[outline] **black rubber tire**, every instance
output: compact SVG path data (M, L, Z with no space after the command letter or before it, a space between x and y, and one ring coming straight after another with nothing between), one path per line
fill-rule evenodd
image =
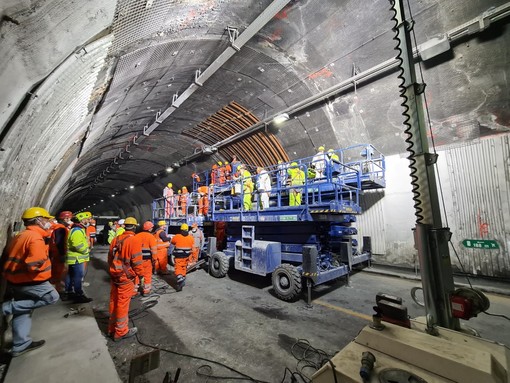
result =
M230 263L229 258L222 252L216 252L212 254L209 260L209 273L214 277L218 278L222 278L226 276L228 272Z
M288 264L283 264L278 267L275 270L272 274L272 286L277 297L285 301L292 301L297 299L301 295L302 289L302 277L296 266Z

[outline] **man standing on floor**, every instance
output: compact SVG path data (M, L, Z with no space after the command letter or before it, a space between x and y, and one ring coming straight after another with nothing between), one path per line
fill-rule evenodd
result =
M135 235L134 231L137 225L136 219L132 217L125 218L125 232L119 236L115 238L110 247L108 258L109 271L111 279L111 287L109 313L110 313L108 332L115 342L133 336L138 332L136 327L129 329L128 324L129 305L134 293L135 279L143 276L143 264L142 253L139 245L135 239Z
M65 283L65 292L68 298L72 298L75 303L86 303L93 300L86 296L82 288L82 282L85 270L83 265L89 261L89 243L86 233L86 229L92 216L91 212L81 212L74 215L78 221L72 228L69 233L67 241L67 257L66 262L68 266L68 272Z
M152 282L153 264L157 256L157 243L155 238L150 232L154 226L153 222L146 221L143 225L141 232L135 235L135 239L136 245L140 247L142 253L143 265L143 295L146 296L150 295L152 287ZM135 286L136 289L136 283Z
M52 226L49 247L49 253L52 266L51 275L51 282L55 287L59 294L64 292L64 287L63 285L66 273L67 236L71 225L72 225L72 211L62 211L58 217L58 223Z
M170 243L170 237L168 237L166 230L166 221L162 220L158 221L158 227L155 233L153 234L156 240L157 246L157 254L155 260L155 272L159 274L167 274L168 272L167 268L168 262L168 251Z
M186 224L182 224L180 227L180 234L176 234L171 240L171 244L175 246L173 253L175 260L175 265L174 270L177 280L177 286L176 291L181 291L185 283L187 266L188 261L194 242L193 236L189 235L189 226Z
M7 259L3 269L4 277L7 281L7 289L12 295L13 299L7 301L2 304L2 315L13 315L12 326L13 339L12 356L16 357L24 353L38 348L44 345L45 340L33 341L30 336L32 311L37 308L56 303L59 297L58 293L49 281L51 277L51 265L48 246L49 239L47 231L50 227L50 221L53 217L42 207L32 207L24 211L22 217L26 230L17 235L13 240L7 251ZM4 316L2 326L6 328L6 321Z
M199 227L198 229L198 225L196 222L192 224L191 228L191 236L193 237L194 241L194 242L189 260L189 265L190 267L194 265L198 262L198 260L204 241L204 236L202 230L201 231Z

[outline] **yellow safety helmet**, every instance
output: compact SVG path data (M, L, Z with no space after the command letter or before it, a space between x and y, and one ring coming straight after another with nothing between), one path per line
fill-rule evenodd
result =
M188 224L185 223L181 224L180 229L180 230L184 231L188 231L189 229L189 228Z
M173 186L173 184L172 183L169 183L168 182L167 187L172 188Z
M220 166L224 165L223 164L222 161L218 161L217 165L218 164Z
M187 193L188 191L186 186L183 186L182 189L182 193Z
M47 218L49 219L53 219L54 217L45 209L41 207L30 207L24 211L22 215L22 219L33 219L39 217Z
M227 161L225 161L225 165L228 165L230 163Z
M76 219L81 222L82 220L87 219L92 217L91 213L89 212L81 212L76 214L75 215Z
M296 162L292 162L291 165L291 167L297 167L298 165L298 163Z
M325 147L323 146L321 146L317 149L320 151L324 151L325 149Z
M331 153L335 151L332 149L328 149L328 153Z
M138 224L137 220L133 217L127 217L124 222L125 225L138 225Z
M161 220L157 222L158 226L162 226L166 225L166 221L165 220Z

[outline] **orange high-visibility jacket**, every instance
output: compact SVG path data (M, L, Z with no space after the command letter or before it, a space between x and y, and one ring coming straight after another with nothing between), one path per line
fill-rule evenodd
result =
M142 253L142 257L144 260L148 260L152 259L156 257L158 248L157 247L157 242L155 237L150 233L146 231L142 231L134 236L135 245L140 247Z
M153 235L156 240L158 252L165 253L168 251L166 249L170 246L169 241L164 241L161 237L161 233L164 232L164 229L158 229ZM166 237L166 232L165 235Z
M86 227L86 234L88 238L89 239L94 238L95 240L96 234L96 227L92 225L88 225L90 226Z
M193 236L189 235L185 236L181 234L177 234L172 238L171 243L173 245L175 245L175 250L174 248L173 255L177 258L187 258L191 254L191 250L194 244L194 240Z
M51 263L49 259L49 248L44 239L48 237L48 232L38 226L28 226L26 230L17 235L13 240L7 252L8 256L3 270L5 278L12 284L30 284L41 283L47 281L51 278Z
M109 252L109 272L112 279L115 283L120 284L126 283L134 279L138 275L142 275L143 271L142 262L143 264L141 247L134 238L135 236L134 232L130 231L126 231L122 234L114 239L117 241L112 242L111 256Z

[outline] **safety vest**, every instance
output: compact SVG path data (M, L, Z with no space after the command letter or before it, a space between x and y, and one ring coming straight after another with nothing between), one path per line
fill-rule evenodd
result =
M67 245L68 250L67 253L66 262L68 265L79 264L89 261L89 247L87 235L84 227L80 225L75 225L70 231L68 236Z
M189 235L185 236L181 234L177 234L171 239L171 244L175 246L173 251L173 255L177 258L187 258L191 254L191 250L194 244L194 240L193 236Z
M45 240L48 236L48 232L37 226L30 225L27 229L16 236L13 240L7 252L7 259L4 265L3 271L5 279L14 284L35 284L47 281L51 278L51 263L49 259L49 250Z
M299 185L303 185L305 181L305 175L303 171L296 167L297 168L290 168L288 171L290 178L290 184L294 186Z
M121 226L116 230L115 235L117 237L118 237L124 233L125 232L125 228Z
M254 186L251 178L251 174L248 170L244 169L241 173L243 188L243 192L246 194L250 194L253 192Z
M149 260L157 255L157 242L153 235L146 231L143 231L135 235L134 241L140 246L142 254L142 258L145 260Z
M160 234L165 230L161 229L158 229L154 234L154 236L156 240L156 244L158 253L161 252L166 252L166 250L169 246L170 245L168 241L163 241L160 236Z

